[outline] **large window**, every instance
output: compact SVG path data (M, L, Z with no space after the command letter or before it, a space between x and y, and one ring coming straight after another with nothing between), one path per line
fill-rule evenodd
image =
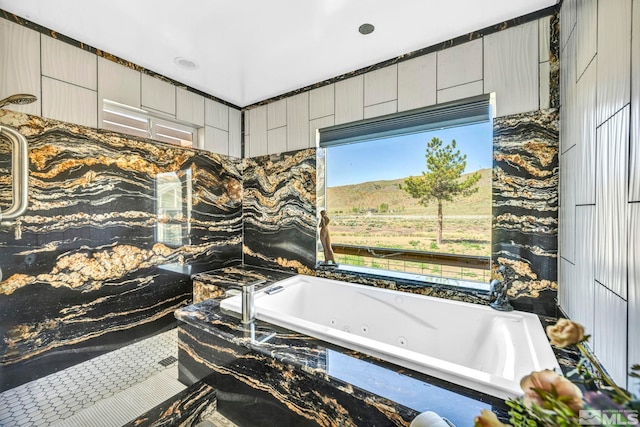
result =
M414 111L320 130L320 146L325 149L326 210L330 220L331 239L336 261L343 266L374 268L420 275L433 275L485 282L489 279L488 265L491 248L492 123L489 99L482 97L467 102Z

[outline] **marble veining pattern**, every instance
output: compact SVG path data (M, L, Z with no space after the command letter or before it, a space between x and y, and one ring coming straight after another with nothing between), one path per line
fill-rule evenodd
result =
M242 201L244 220L244 242L243 251L245 264L269 268L285 269L305 273L311 272L316 265L316 149L307 149L282 154L244 159L243 170L243 197Z
M136 327L143 336L173 323L172 312L191 299L189 275L198 264L210 269L241 261L242 230L240 161L221 156L45 119L0 109L0 123L14 127L27 137L29 148L29 208L16 224L0 228L0 252L3 279L0 283L0 305L10 309L0 311L0 366L5 376L2 387L10 387L60 368L57 364L72 364L75 356L113 348L114 343L134 339ZM10 147L3 139L0 143L0 169L4 178L0 181L0 209L6 209L11 201ZM173 208L160 213L160 197L166 197L167 182L172 182L181 195ZM29 364L31 378L20 368ZM74 357L62 356L72 350ZM174 179L165 182L160 177Z
M187 427L196 426L216 411L216 396L215 389L204 380L192 385L172 398L158 405L136 419L124 425L123 427L160 427L164 426Z
M494 119L493 223L492 239L493 243L492 258L494 263L510 265L514 270L517 277L510 291L512 297L524 301L533 298L538 299L534 312L555 316L553 300L557 289L558 182L558 110L545 110Z

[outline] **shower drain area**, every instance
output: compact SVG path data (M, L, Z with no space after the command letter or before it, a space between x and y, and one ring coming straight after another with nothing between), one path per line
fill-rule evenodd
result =
M174 363L178 361L178 360L176 357L172 356L170 356L158 362L161 366L167 367Z
M131 412L125 415L134 418L166 399L169 396L186 387L177 381L177 329L173 329L39 379L0 393L0 426L6 427L13 426L100 426L121 425L125 423L115 419L113 414L124 411L116 409L120 403L131 406ZM149 390L158 390L155 394Z

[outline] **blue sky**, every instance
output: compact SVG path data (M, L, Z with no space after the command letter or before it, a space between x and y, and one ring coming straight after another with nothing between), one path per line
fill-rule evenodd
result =
M456 139L456 148L463 154L467 154L467 166L465 173L492 167L492 126L490 122L397 137L332 147L327 150L327 186L331 187L359 183L376 180L389 180L418 175L426 169L425 151L426 143L434 137L438 137L447 144Z

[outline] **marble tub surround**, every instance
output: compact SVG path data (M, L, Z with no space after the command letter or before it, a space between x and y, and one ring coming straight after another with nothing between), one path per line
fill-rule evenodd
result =
M153 408L134 420L133 420L122 427L159 427L163 426L182 427L187 427L196 426L215 412L217 407L216 393L214 388L205 379L196 383L169 399Z
M515 273L515 280L509 292L514 308L556 317L558 225L558 110L545 110L494 119L493 155L494 159L493 184L493 204L492 261L496 264L503 264L512 268Z
M225 292L231 288L237 288L238 284L249 283L259 281L264 281L261 287L266 286L272 283L289 277L295 274L289 272L272 270L258 267L237 265L204 272L192 276L193 288L193 302L196 303L212 298L220 298L224 296Z
M253 420L253 425L281 425L406 426L421 412L432 410L447 418L460 427L473 425L473 418L482 408L492 409L506 419L505 405L501 400L379 360L365 354L340 348L308 336L284 329L259 321L244 327L237 318L221 313L218 301L212 299L177 310L179 342L179 379L189 385L210 374L218 395L218 409L225 416L242 426L242 421Z
M316 264L316 239L317 231L316 208L316 149L308 149L280 154L243 159L243 194L242 203L244 218L243 226L244 234L243 254L244 264L306 273L312 272Z
M191 300L190 273L240 262L241 256L242 222L241 204L242 186L239 160L183 148L8 111L0 109L0 123L14 127L27 137L29 148L29 208L16 224L0 227L0 256L3 275L0 285L0 315L0 368L3 378L1 389L6 389L118 347L124 343L161 331L174 323L173 311ZM0 168L5 178L0 181L0 209L5 210L11 201L10 153L7 141L0 141ZM179 196L166 197L165 191Z

